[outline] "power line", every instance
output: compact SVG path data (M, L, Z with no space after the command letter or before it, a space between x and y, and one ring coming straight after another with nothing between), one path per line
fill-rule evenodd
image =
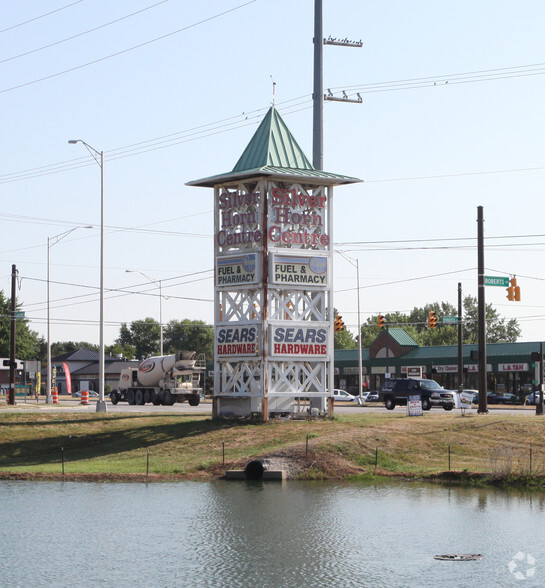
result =
M244 7L257 1L258 0L249 0L249 1L237 6L207 18L201 20L186 26L179 29L117 52L65 70L7 88L0 90L0 94L6 93L18 89L25 87L44 81L93 65L146 46L162 40L221 17Z
M85 0L77 0L77 1L54 10L22 22L0 30L0 34L8 31L22 26L51 15L58 12L66 9L80 3Z
M126 15L114 20L63 39L25 52L17 55L0 60L0 64L7 62L32 54L55 46L83 36L112 25L154 8L169 1L170 0L161 0L160 2L144 8L138 11Z

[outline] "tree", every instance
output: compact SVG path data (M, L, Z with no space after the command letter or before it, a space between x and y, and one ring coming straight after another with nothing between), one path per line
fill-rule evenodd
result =
M152 318L148 317L146 319L131 322L130 326L123 322L120 328L120 336L114 342L122 347L129 345L135 349L135 354L137 358L148 357L159 354L160 342L160 326L158 322Z
M27 319L16 318L16 358L22 360L33 360L39 358L40 354L40 347L44 340L35 332L30 330ZM11 300L5 297L3 291L0 291L0 356L8 358L10 354L11 326ZM20 305L16 303L16 311L21 309Z
M136 352L136 348L129 344L122 345L119 343L115 343L109 346L105 346L105 352L110 355L114 357L120 355L127 359L131 359L137 357Z
M51 347L51 351L52 357L54 357L68 353L74 352L80 349L88 349L93 350L99 352L99 346L88 342L79 342L67 341L65 342L58 342L52 343Z
M352 333L345 328L342 331L334 333L334 349L355 349L358 347L356 338L354 337Z
M487 343L510 342L516 342L521 334L521 330L517 320L513 319L507 320L500 317L498 313L490 304L486 304L485 308L485 312L487 328ZM468 296L463 299L464 315L464 343L478 343L478 302L476 297Z
M403 328L420 346L456 345L458 340L458 325L442 324L442 318L446 316L458 316L458 310L448 302L435 302L420 308L415 307L408 316L399 312L384 314L387 325ZM487 343L506 342L516 342L522 332L515 318L508 320L501 318L496 310L490 304L486 304ZM474 344L478 342L478 311L477 298L470 296L466 296L463 301L464 316L463 331L463 344ZM369 347L378 335L378 314L368 318L366 322L362 327L362 347ZM427 329L427 322L429 314L433 309L438 319L437 327L433 329Z
M194 351L198 354L205 354L206 358L213 358L214 342L213 326L199 320L195 320L183 319L182 321L174 320L170 321L166 327L164 333L164 341L165 349L170 353L174 353L181 350L188 351Z

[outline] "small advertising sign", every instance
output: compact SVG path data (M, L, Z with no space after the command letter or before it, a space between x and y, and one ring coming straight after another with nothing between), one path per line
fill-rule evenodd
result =
M275 254L272 257L271 279L273 283L278 284L299 286L303 285L316 286L327 286L327 272L328 268L327 257L321 256L299 256Z
M259 351L258 337L259 333L257 325L249 325L247 326L225 326L217 327L216 331L215 352L217 358L221 358L245 356L257 356Z
M261 277L258 266L257 256L256 252L234 256L220 257L216 258L216 284L218 287L223 286L231 286L251 284L259 282Z
M270 351L272 356L294 359L298 359L302 357L315 358L323 358L327 356L328 350L328 329L325 327L292 327L276 326L271 329Z
M420 395L412 395L408 397L407 406L407 416L423 416L423 413L421 397Z
M464 410L471 410L473 402L473 398L474 392L462 392L455 395L455 407Z

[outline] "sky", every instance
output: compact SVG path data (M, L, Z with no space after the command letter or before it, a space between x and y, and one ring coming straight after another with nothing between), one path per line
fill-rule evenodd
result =
M49 251L51 341L99 341L100 167L82 144L68 144L69 139L81 139L104 155L104 341L109 346L118 337L120 325L144 318L213 321L213 190L186 186L188 181L231 171L273 101L284 120L308 158L312 160L313 0L214 0L192 3L182 0L27 0L3 5L0 27L0 93L3 139L0 143L0 290L10 297L12 264L18 268L17 297L33 330L47 336L47 275ZM509 303L504 288L486 287L486 300L504 317L518 319L524 342L545 339L544 186L545 4L538 0L462 0L452 5L429 0L411 1L323 0L323 36L363 41L362 48L324 46L324 91L362 97L362 103L324 102L324 170L361 178L363 182L334 189L334 245L359 264L361 319L444 301L456 305L459 282L464 295L477 296L477 207L484 207L486 276L517 276L523 300ZM354 265L334 255L334 302L351 332L357 332L357 283Z

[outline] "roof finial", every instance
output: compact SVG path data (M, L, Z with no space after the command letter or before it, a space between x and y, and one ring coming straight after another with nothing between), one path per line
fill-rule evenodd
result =
M275 91L276 83L273 78L271 74L270 76L272 83L272 105L274 108L275 104Z

